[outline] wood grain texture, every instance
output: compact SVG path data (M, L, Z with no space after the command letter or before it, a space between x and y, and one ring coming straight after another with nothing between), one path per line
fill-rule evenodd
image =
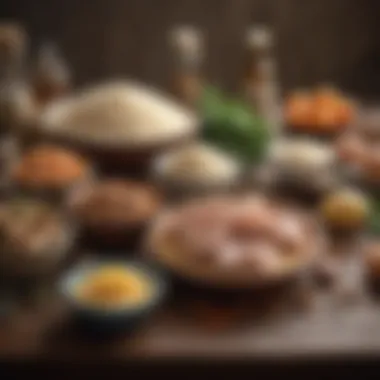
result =
M345 360L378 359L380 354L380 323L379 314L380 306L378 297L370 297L365 283L359 254L362 241L354 239L340 244L332 245L329 254L336 258L338 266L336 285L329 289L321 289L305 277L277 288L246 293L226 293L177 282L172 283L172 297L164 307L133 335L125 337L121 336L114 341L102 342L84 339L69 322L67 310L57 297L52 303L48 300L34 308L23 306L0 325L0 359L54 361L90 363L125 362L141 361L145 363L168 360L173 363L182 359L199 360L254 363L267 362L300 364L314 360Z
M83 1L65 0L3 0L0 5L0 14L3 19L14 18L24 22L32 36L33 48L46 38L57 40L75 70L78 85L112 76L130 76L145 80L161 86L167 86L170 69L170 56L167 44L167 30L178 23L189 23L198 25L207 33L208 55L206 71L211 80L222 83L229 89L236 89L243 54L242 41L244 30L251 22L267 22L273 25L278 34L277 43L280 77L284 89L311 85L321 82L333 82L356 94L376 96L380 85L380 36L377 16L380 10L380 3L375 0L233 0L128 0L87 0Z

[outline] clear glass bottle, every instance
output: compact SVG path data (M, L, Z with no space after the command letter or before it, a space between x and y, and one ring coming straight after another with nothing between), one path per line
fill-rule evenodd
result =
M25 82L24 72L24 68L27 46L27 36L25 31L21 25L10 23L0 23L0 133L1 137L10 132L20 123L25 114L29 112L31 105L29 101L27 86Z
M269 124L273 133L277 134L282 132L282 109L279 92L279 85L277 77L277 66L273 51L274 43L273 33L270 29L260 26L253 26L247 32L246 37L247 57L243 80L244 92L246 99Z
M1 81L13 79L18 79L22 74L23 67L27 49L28 41L27 35L24 29L21 25L12 23L0 23L0 79Z
M204 51L203 42L203 37L200 31L194 27L186 26L181 26L179 27L173 28L169 36L173 51L174 64L175 64L172 80L173 80L172 87L175 94L177 96L185 103L190 106L194 106L198 99L202 90L202 79L201 68L203 60Z
M31 81L32 91L38 104L43 105L52 100L68 92L71 86L71 76L70 71L58 48L55 44L49 43L42 45L38 54L34 69L33 68Z

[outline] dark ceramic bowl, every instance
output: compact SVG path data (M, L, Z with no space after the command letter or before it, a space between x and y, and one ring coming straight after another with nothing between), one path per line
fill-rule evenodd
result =
M133 330L156 310L163 300L167 290L167 283L157 270L141 262L134 261L106 260L97 259L80 264L66 274L60 282L59 286L62 293L69 305L73 313L74 321L77 325L85 331L100 336L112 336L124 332L129 332ZM107 310L100 308L87 305L78 299L74 291L78 285L86 280L87 276L104 265L110 265L117 265L138 271L149 281L151 281L153 290L148 299L138 306L122 306Z
M339 164L342 175L346 182L351 185L357 187L363 191L376 197L380 195L380 179L372 178L365 174L365 172L359 168L355 168L354 165L341 161Z
M91 170L80 179L70 184L63 187L42 187L44 186L35 187L16 181L12 180L11 175L9 186L13 194L19 194L20 196L31 197L43 200L53 204L67 206L72 198L76 193L81 192L90 187L97 181L97 175Z
M139 249L142 237L145 231L146 223L142 223L131 226L110 226L105 228L82 225L80 229L79 242L80 245L83 249L105 253L110 251L115 252L115 251L122 252L123 255L126 256L125 250L131 251Z
M215 185L200 185L182 183L179 181L170 180L160 176L156 176L153 180L162 193L165 194L166 198L176 202L182 202L186 200L191 199L214 195L220 195L233 193L240 189L242 185L242 178L237 176L234 181L232 181Z
M335 167L329 169L332 173L328 173L331 179L324 183L320 183L318 178L306 178L306 176L293 175L285 175L285 172L273 165L265 164L263 166L253 173L253 179L264 191L269 192L278 197L297 201L309 205L316 205L327 194L334 189L340 186L342 181L340 177L339 172Z

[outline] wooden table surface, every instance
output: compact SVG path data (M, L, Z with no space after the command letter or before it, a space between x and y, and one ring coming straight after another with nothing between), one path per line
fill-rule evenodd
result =
M333 247L330 255L336 258L339 271L337 284L329 288L318 287L305 278L265 293L255 292L243 294L226 294L203 290L177 283L168 302L137 331L132 335L109 342L94 342L79 335L71 326L68 312L58 299L44 301L36 305L23 306L9 318L3 320L0 327L0 359L16 361L20 359L41 360L122 361L188 360L259 361L285 361L298 362L325 359L343 359L380 358L380 305L376 296L368 292L364 283L360 261L360 238Z

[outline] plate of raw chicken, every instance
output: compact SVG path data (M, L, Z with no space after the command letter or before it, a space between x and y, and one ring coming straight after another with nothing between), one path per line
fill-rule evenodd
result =
M260 195L216 197L204 198L174 207L161 214L153 223L148 234L148 247L155 260L162 266L181 277L215 287L236 288L260 287L277 283L296 276L310 267L323 249L324 237L318 223L306 212L286 206L281 203Z

